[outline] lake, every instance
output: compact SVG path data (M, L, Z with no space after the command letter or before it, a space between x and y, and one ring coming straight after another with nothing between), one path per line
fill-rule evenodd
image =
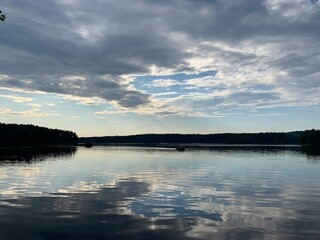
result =
M15 153L0 153L0 240L25 239L81 239L233 239L295 239L320 240L320 157L302 151L296 147L234 147L187 148L185 152L164 148L128 147L101 147L54 150L41 152Z

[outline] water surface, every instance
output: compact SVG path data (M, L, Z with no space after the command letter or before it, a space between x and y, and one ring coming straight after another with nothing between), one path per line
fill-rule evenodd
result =
M266 148L256 147L246 148L236 147L228 148L188 149L183 153L170 149L131 147L95 147L59 151L55 154L51 152L30 154L24 158L23 154L1 153L0 160L0 239L155 239L320 239L320 157L316 155L309 155L297 148Z

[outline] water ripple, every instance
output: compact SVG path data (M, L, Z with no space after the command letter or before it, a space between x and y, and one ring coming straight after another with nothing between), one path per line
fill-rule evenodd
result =
M91 239L117 238L121 237L181 239L193 238L207 239L317 239L320 235L320 190L318 186L320 178L320 165L309 161L309 157L297 151L286 150L271 152L228 150L192 151L181 153L156 149L114 148L79 149L75 155L69 155L69 160L53 153L46 159L32 163L1 164L0 169L0 222L3 226L0 230L0 239L17 239L22 232L28 237L50 236L53 232L59 232L59 238L69 236L69 239ZM58 231L52 227L61 226Z

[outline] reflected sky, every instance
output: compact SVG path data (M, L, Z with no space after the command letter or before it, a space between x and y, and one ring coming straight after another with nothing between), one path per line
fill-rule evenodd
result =
M18 239L22 238L39 239L102 239L111 238L124 239L128 238L139 239L307 239L318 239L320 235L320 190L318 186L320 178L320 158L316 155L311 158L299 149L225 149L195 150L189 149L183 153L168 149L137 148L131 147L94 147L90 149L80 148L72 154L47 156L45 160L24 164L0 164L0 239Z

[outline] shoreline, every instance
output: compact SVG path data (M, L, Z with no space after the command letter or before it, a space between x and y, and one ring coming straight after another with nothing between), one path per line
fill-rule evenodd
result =
M73 148L77 146L71 145L3 145L1 146L0 144L0 151L9 151L13 150L24 151L29 151L45 149L52 148Z
M302 145L296 144L213 144L207 143L209 144L199 143L92 143L93 147L99 147L103 146L108 147L149 147L170 148L177 148L181 147L188 148L205 148L226 147L224 148L231 147L240 147L238 148L244 147L242 148L249 147L255 147L278 148L276 147L285 148L298 148L302 147ZM81 143L77 146L83 146L85 145Z

